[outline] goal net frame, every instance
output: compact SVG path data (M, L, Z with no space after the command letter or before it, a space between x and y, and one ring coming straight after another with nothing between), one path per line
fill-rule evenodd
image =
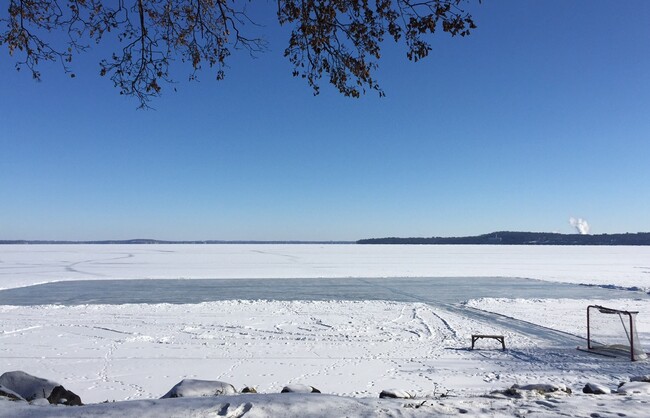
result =
M632 311L620 310L597 305L589 305L587 308L587 348L596 352L600 351L605 355L610 355L615 358L614 353L620 354L625 353L629 356L631 361L636 361L646 359L647 355L642 349L639 340L636 325L636 316L639 311ZM614 317L609 321L618 322L617 326L619 330L614 337L619 340L614 344L608 344L603 341L597 341L598 335L594 321L594 316L601 315L610 315L618 317L618 321L613 321ZM609 339L613 338L610 334Z

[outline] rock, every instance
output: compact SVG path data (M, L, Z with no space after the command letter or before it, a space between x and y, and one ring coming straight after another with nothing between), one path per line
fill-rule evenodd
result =
M617 392L620 394L624 394L628 395L636 393L643 394L650 394L650 383L642 381L636 381L634 382L630 382L624 383L618 388Z
M224 395L235 395L237 392L233 385L225 382L189 379L184 379L167 392L161 399L169 398L188 397L208 397Z
M284 386L280 393L322 393L317 389L312 386L305 385L299 384L291 384L291 385Z
M611 390L605 386L599 384L593 383L587 383L583 389L583 393L592 394L610 394Z
M650 375L639 375L637 376L632 376L630 379L631 382L646 382L650 383Z
M21 396L13 391L0 385L0 397L6 397L10 399L10 400L19 401L25 401L25 399Z
M565 385L561 384L534 384L522 385L514 384L509 388L502 391L494 391L490 393L494 394L505 395L505 396L518 399L524 397L528 394L546 395L552 393L572 394L572 390Z
M509 388L502 391L493 391L492 394L499 394L514 398L518 398L516 399L522 398L522 393L515 386L514 388L515 384L514 386Z
M382 390L379 396L379 398L388 398L407 399L411 399L415 397L410 393L404 390L396 389L385 389L387 390Z
M63 404L69 406L80 406L84 404L81 401L80 397L71 391L67 390L62 386L56 386L51 393L47 398L50 404Z
M241 393L257 393L256 389L253 387L247 387L249 386L245 387L241 390Z
M45 379L33 376L21 371L13 371L11 372L6 372L0 376L0 385L16 393L26 400L29 401L40 398L47 398L56 386L60 386L58 383Z
M572 392L570 388L563 384L538 384L518 385L516 384L511 387L511 389L516 389L528 391L534 391L541 394L544 394L560 392L571 394Z

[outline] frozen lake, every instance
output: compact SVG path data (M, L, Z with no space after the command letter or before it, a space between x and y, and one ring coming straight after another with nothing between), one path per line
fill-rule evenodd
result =
M0 290L53 282L86 280L183 279L334 279L329 283L342 284L336 279L359 278L450 278L487 277L540 279L549 282L637 287L650 292L650 247L524 246L439 246L433 245L411 246L387 245L262 245L225 244L221 245L10 245L0 246Z
M181 280L177 279L121 280L87 280L55 282L0 291L0 304L25 306L34 305L127 304L143 303L148 304L168 303L184 304L230 300L275 300L280 301L313 300L317 301L340 300L356 301L376 300L454 304L470 299L491 298L554 299L560 298L584 299L650 298L643 293L529 279L497 277L438 278L364 278L318 279L213 279Z
M616 402L636 405L635 399L613 397L596 405L580 391L588 380L614 388L630 376L647 374L647 362L612 361L575 350L585 343L585 308L589 303L639 311L638 328L643 348L650 346L650 264L650 247L383 246L327 245L52 245L30 246L0 246L0 341L0 368L5 371L20 370L57 381L79 394L85 402L158 398L182 379L221 380L239 387L253 386L264 395L278 393L285 384L314 385L326 393L373 400L383 388L405 388L436 406L441 393L452 394L443 402L478 416L481 411L529 411L535 400L489 399L479 406L482 395L518 384L539 383L565 385L575 392L565 399L585 406L576 416L612 416L621 409L631 416L643 416L643 412ZM472 334L504 335L508 350L502 350L492 341L481 341L478 350L468 350ZM551 416L557 405L542 398L536 411ZM460 409L441 409L443 415ZM11 408L4 416L17 416Z

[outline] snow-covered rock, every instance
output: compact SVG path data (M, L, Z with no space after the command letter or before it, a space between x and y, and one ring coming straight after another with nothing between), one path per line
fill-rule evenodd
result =
M60 386L58 383L31 375L22 371L13 371L4 373L0 377L0 386L7 388L19 395L26 400L29 401L40 398L47 398L55 387Z
M217 381L200 380L190 379L184 379L169 390L161 399L169 398L190 397L208 397L224 395L235 395L237 392L233 385L225 382Z
M412 394L405 390L397 389L384 389L386 390L382 390L379 396L381 398L390 398L407 399L411 399L414 397Z
M602 385L595 383L588 383L584 386L583 390L583 393L592 394L609 394L611 393L611 389L603 385Z
M5 397L9 399L14 400L24 401L23 397L22 397L18 394L10 389L0 385L0 397Z
M635 376L632 376L630 379L631 382L650 382L650 375L639 375Z
M631 394L643 394L650 395L650 383L641 381L634 381L630 382L624 383L618 388L617 393L622 394L628 395Z
M543 394L561 392L569 394L573 391L564 384L538 384L518 385L516 384L511 387L514 389L529 391L534 391Z
M503 395L510 398L523 398L537 395L562 394L571 394L572 392L570 388L563 384L531 384L523 385L513 384L510 388L503 390L499 390L491 392L491 396L498 395L496 396Z
M281 391L281 393L321 393L321 391L311 386L299 384L289 384L291 385L286 385Z

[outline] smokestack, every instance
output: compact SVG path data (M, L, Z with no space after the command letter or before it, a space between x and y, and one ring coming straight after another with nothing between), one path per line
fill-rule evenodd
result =
M581 218L577 218L571 217L569 220L570 225L574 227L579 234L584 235L589 234L590 228L590 227L587 221Z

